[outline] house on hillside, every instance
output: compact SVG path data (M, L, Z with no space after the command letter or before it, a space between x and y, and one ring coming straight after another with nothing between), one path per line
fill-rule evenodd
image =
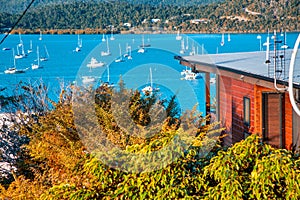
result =
M294 111L292 107L287 89L288 85L288 71L292 50L276 50L267 53L261 51L257 52L235 53L185 56L185 57L176 56L182 65L192 68L192 71L205 73L206 80L206 114L211 113L210 96L210 83L209 78L213 73L216 77L216 117L226 129L226 136L223 140L223 145L230 145L243 139L252 134L258 134L262 137L264 141L275 147L290 149L299 149L300 141L300 118ZM299 107L300 101L300 53L298 53L296 59L295 73L293 90Z
M197 24L202 23L207 24L209 20L205 18L201 18L203 19L194 19L190 20L190 23L193 24Z
M151 21L152 23L156 23L160 21L161 21L161 20L157 18L155 18L151 19Z

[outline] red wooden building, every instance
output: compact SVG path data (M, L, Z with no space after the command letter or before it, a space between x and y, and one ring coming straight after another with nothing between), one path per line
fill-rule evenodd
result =
M289 63L292 50L286 50L283 57L279 51L277 56L272 56L275 52L270 52L272 59L266 63L266 52L255 52L206 55L197 55L181 57L176 57L182 65L191 67L194 72L200 72L204 74L207 87L206 92L207 115L210 111L210 87L207 86L212 83L209 80L212 74L216 77L216 116L226 129L227 136L224 139L224 145L230 145L243 139L250 134L256 134L261 135L264 141L276 147L291 149L299 148L300 142L300 117L294 112L290 102L289 95L286 89L288 85L287 79ZM300 68L299 63L300 59L297 55L297 64L294 68L299 70L295 72L295 80L300 80ZM294 93L300 103L300 85L294 82Z

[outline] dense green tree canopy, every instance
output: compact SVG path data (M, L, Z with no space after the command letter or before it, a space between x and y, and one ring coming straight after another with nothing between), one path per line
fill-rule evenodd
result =
M164 31L174 31L178 29L188 32L216 32L220 31L245 32L250 32L265 31L275 29L279 30L296 31L299 29L299 4L297 0L287 1L272 1L266 0L260 1L256 0L246 1L228 1L213 3L207 1L200 3L195 3L199 1L181 1L149 2L143 2L125 1L64 1L63 3L58 1L50 3L46 1L31 8L19 24L18 28L27 30L29 32L36 32L40 29L45 30L53 30L62 29L66 30L79 29L91 30L103 32L111 31L113 26L115 32L130 30L131 27L124 27L124 23L129 23L134 27L136 32L139 28L147 28L148 30L154 27ZM9 8L1 9L1 28L10 27L16 20L19 14L11 11ZM23 11L24 7L22 3L17 4L10 3L15 7L19 6ZM154 18L161 19L157 24L150 21ZM203 19L203 22L193 22L192 19Z

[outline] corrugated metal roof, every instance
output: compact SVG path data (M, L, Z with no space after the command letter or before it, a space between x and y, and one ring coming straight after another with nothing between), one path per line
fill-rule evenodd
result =
M266 51L259 51L257 52L247 52L235 53L215 54L195 55L182 57L186 60L190 62L206 64L219 66L252 74L272 78L274 77L274 61L275 63L274 55L274 51L270 51L269 55L269 59L271 62L268 67L266 63ZM281 80L288 81L288 76L290 64L292 49L289 49L284 51L282 50L276 52L278 57L277 60L277 64L278 68L285 66L285 72L277 73L277 77ZM294 82L300 83L300 49L297 54L296 59L294 70ZM284 55L284 58L280 59L280 55Z

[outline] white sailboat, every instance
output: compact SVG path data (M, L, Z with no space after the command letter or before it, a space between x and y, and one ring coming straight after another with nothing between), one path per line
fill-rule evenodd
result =
M128 46L128 54L127 59L131 60L132 59L131 50L131 46Z
M106 41L107 51L103 51L101 52L101 56L110 56L111 54L109 49L108 38L106 38Z
M126 53L122 56L127 57L129 56L129 47L128 43L126 43L126 47L125 50L126 48Z
M187 73L186 73L184 77L185 80L194 80L202 78L201 74L199 73L195 73L191 71Z
M192 45L191 52L188 54L190 55L193 56L191 55L196 55L196 49L194 43Z
M45 55L42 57L40 57L40 61L48 61L50 57L46 46L45 44L44 47L45 53L44 51Z
M96 81L96 79L94 77L90 76L82 76L82 83L85 84L92 83Z
M181 47L180 54L184 54L185 52L185 48L184 39L182 39L181 42Z
M152 45L150 43L146 44L145 43L144 35L142 35L142 44L138 47L142 48L149 47ZM150 42L150 40L148 37L148 42Z
M187 66L182 72L181 70L181 76L184 76L180 79L187 80L193 80L202 78L201 74L199 73L192 72L192 71L189 67L189 70Z
M111 33L110 40L115 40L115 38L113 32L113 26L111 29Z
M142 34L142 43L139 47L138 53L144 53L145 51L145 47L149 47L152 45L148 44L145 44L144 34L143 36Z
M113 88L114 86L114 84L110 82L110 74L109 65L107 65L107 81L102 83L101 86L110 87L108 88Z
M151 66L149 70L150 72L150 85L147 86L142 89L142 91L145 95L149 95L153 93L151 92L158 91L159 91L159 88L155 87L155 88L153 87L152 76L152 71Z
M228 33L228 38L227 39L229 43L231 40L230 33Z
M222 37L220 44L222 46L224 46L225 42L224 38L224 34L223 32Z
M102 42L105 42L106 41L104 33L103 32L102 38Z
M14 50L13 48L13 67L11 67L5 70L4 73L7 74L12 74L25 73L28 68L24 69L17 69L16 64L16 62Z
M25 55L27 54L25 54L23 42L17 45L17 55L15 55L15 59L21 59L27 56ZM19 49L19 48L21 48L21 53Z
M143 48L139 48L138 53L144 53L145 51L145 49Z
M28 55L30 52L31 54L33 50L32 49L32 40L30 40L30 46L28 50L27 51Z
M40 31L39 39L41 42L42 38L42 31Z
M121 46L119 43L119 51L120 55L119 58L116 59L115 62L123 62L124 60L122 56L122 53Z
M132 58L131 51L131 47L132 46L128 45L128 43L126 43L126 53L124 54L124 58L125 57L129 60L133 59Z
M14 56L15 59L20 59L24 57L20 54L19 47L19 46L18 44L16 48L17 50L17 54L15 55Z
M21 37L21 33L19 33L19 42L18 46L20 47L23 46L23 41Z
M176 40L181 40L182 38L181 34L180 36L180 32L179 29L176 36Z
M77 46L74 51L77 52L81 51L82 45L82 40L79 35L78 33Z
M185 49L188 50L189 48L189 41L188 43L189 40L187 36L186 39L186 44Z
M87 67L92 68L102 67L106 64L105 63L101 61L97 61L97 59L93 57L92 56L91 60L87 65Z
M270 50L269 52L270 44L270 40L269 42L270 38L271 37L267 36L267 41L262 45L266 46L266 57L265 64L269 64L271 62L269 56L269 54Z
M40 63L39 50L39 46L37 46L37 64L32 64L31 68L33 69L31 70L39 69L40 67Z
M288 49L289 47L287 44L286 31L284 34L284 44L280 47L283 49Z

